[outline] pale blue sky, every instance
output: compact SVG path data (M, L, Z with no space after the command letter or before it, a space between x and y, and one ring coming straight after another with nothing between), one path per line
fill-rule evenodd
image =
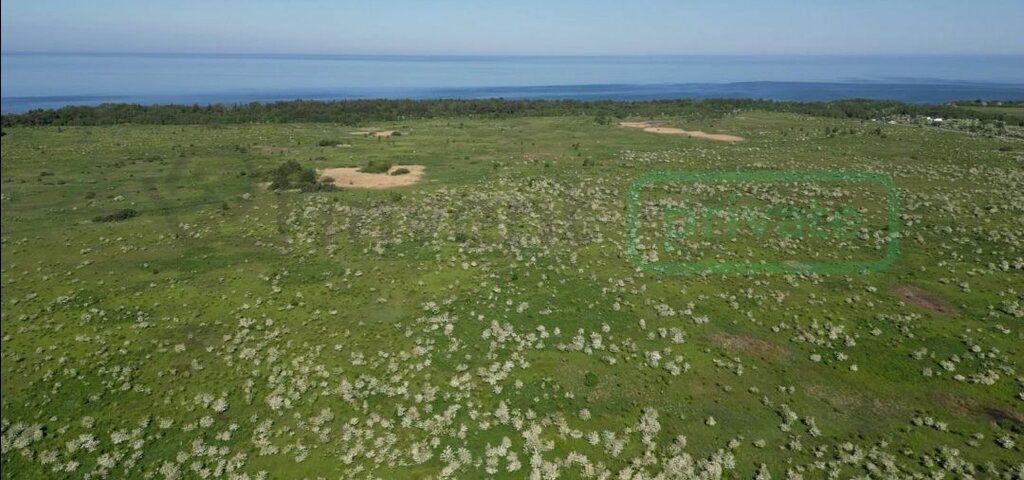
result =
M408 0L363 1L295 0L291 1L243 0L4 0L2 4L2 51L276 53L379 54L535 54L630 55L659 54L1024 54L1024 0L1007 0L641 0L625 1L591 0L545 1L436 0L432 2Z

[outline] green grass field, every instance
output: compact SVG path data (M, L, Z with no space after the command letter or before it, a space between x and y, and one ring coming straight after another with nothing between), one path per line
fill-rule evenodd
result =
M987 106L975 105L965 105L959 107L966 109L984 113L1001 113L1016 116L1024 116L1024 106L1012 105L1014 106L1005 106L991 105Z
M403 132L389 139L350 134L354 127L331 124L159 125L5 128L2 140L2 462L4 478L879 478L1023 478L1024 460L1024 143L935 128L752 111L699 121L643 117L690 130L726 132L746 138L736 143L663 135L596 123L592 117L460 118L379 122L362 126ZM869 171L891 176L900 195L900 253L887 271L842 274L668 275L642 271L627 258L626 191L641 173L674 170ZM266 173L289 159L313 168L363 167L370 162L427 166L421 183L401 188L304 193L266 190ZM714 252L755 260L783 243L742 240L708 247ZM815 253L845 255L854 241L811 246ZM94 217L132 208L138 215L123 221L93 222ZM873 256L879 238L865 229L860 253ZM795 202L805 189L793 189L774 198ZM876 196L851 203L869 213Z

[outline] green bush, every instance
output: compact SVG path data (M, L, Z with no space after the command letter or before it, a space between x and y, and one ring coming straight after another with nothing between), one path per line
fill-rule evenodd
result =
M114 212L102 215L99 215L93 218L93 222L112 222L123 221L138 216L138 212L133 209L128 208L124 209L121 209Z
M321 182L317 183L313 183L302 185L299 190L304 193L322 192L339 190L339 187L329 182Z
M359 172L366 173L376 173L374 174L387 173L390 169L392 165L388 162L379 162L372 160L370 160L367 165L359 169Z
M271 190L294 189L303 189L305 186L317 184L317 176L315 170L308 168L303 168L296 160L288 160L281 164L268 175Z
M336 146L344 144L344 142L339 140L327 139L322 139L316 144L320 147Z

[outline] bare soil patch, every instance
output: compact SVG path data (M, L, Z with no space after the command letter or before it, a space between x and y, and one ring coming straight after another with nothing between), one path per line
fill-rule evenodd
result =
M336 186L344 188L361 188L378 189L412 185L420 181L424 173L425 167L421 165L393 165L387 173L367 173L359 172L359 167L343 168L331 168L320 170L316 173L321 177L331 178ZM408 173L399 175L391 175L391 173L400 168L408 169Z
M936 293L916 287L907 285L892 288L892 293L904 300L926 310L947 315L955 315L960 312L956 307Z
M970 398L948 393L941 393L932 395L939 400L939 402L951 411L962 416L967 416L978 409L977 402Z
M387 130L369 129L364 130L349 132L352 135L356 135L373 137L382 138L388 138L395 134L396 130Z
M671 127L663 127L654 122L646 121L640 122L620 122L619 126L625 128L640 129L646 132L662 134L677 135L681 135L690 137L720 141L735 142L745 140L741 137L723 133L709 133L701 131L692 131Z

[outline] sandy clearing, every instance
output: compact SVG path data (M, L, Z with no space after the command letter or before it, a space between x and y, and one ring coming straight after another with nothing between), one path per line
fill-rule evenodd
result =
M318 170L318 176L331 178L336 186L344 188L359 188L378 189L412 185L418 182L423 176L425 167L421 165L394 165L387 174L361 173L358 168L331 168ZM407 168L410 173L399 175L390 175L398 168Z
M744 140L742 137L721 133L709 133L701 131L692 131L671 127L662 127L653 122L647 121L641 122L620 122L618 126L626 128L641 129L646 132L662 134L678 135L682 135L690 137L720 141L736 142Z
M624 121L619 123L619 126L627 128L633 128L642 129L647 128L653 126L653 122L644 121L642 122L630 122Z
M383 130L370 129L366 130L348 132L352 135L368 136L371 137L388 138L392 136L395 132L394 130Z

